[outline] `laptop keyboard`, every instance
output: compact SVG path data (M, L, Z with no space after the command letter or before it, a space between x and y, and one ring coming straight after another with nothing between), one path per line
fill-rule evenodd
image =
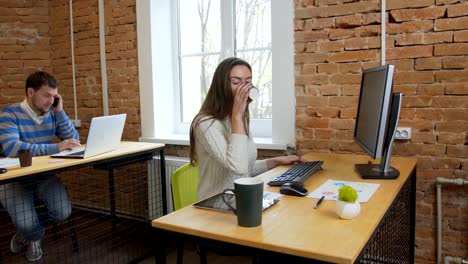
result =
M84 151L85 153L84 149L83 151L73 152L68 155L84 155Z

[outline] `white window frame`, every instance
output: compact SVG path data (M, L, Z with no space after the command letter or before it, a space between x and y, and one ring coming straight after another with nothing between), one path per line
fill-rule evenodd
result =
M178 66L177 49L176 40L171 28L177 22L175 16L171 15L174 8L175 1L167 0L139 0L136 1L138 48L138 59L140 98L141 128L142 134L139 140L143 141L179 145L189 145L189 138L188 131L182 134L177 128L177 123L179 119L178 100L178 74L174 70ZM295 107L294 64L294 28L293 24L294 14L294 0L272 0L272 81L273 85L272 106L272 120L256 120L251 123L251 130L267 134L264 129L271 129L271 137L253 137L259 149L284 149L295 146Z

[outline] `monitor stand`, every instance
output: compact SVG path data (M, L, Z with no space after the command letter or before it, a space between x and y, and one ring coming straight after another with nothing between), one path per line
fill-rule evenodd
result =
M390 166L392 150L396 130L399 118L401 106L402 97L402 93L394 93L392 96L392 101L391 105L390 118L388 125L387 135L383 148L383 156L381 160L381 164L356 164L355 168L358 174L364 179L396 179L400 175L399 171L395 168Z

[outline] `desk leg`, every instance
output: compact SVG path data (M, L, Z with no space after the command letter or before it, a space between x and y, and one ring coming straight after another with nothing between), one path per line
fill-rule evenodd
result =
M116 231L116 221L117 223L116 214L116 209L115 190L114 171L111 167L108 171L109 179L109 190L110 206L110 210L112 226L112 232L115 233Z
M412 172L410 176L411 186L411 198L410 219L410 245L411 245L409 254L410 256L410 262L414 262L415 239L415 222L416 216L415 218L416 198L416 167Z
M166 237L167 231L157 228L153 228L155 229L154 236L156 240L154 244L154 248L155 264L166 264L166 246L165 248Z
M162 201L163 211L163 215L166 215L168 211L167 206L167 200L166 183L166 179L165 162L165 158L164 149L160 149L159 151L160 159L160 169L162 192Z

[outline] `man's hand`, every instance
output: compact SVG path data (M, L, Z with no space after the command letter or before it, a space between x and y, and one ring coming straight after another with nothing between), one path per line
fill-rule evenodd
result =
M58 147L59 151L63 151L68 149L72 149L81 146L80 141L75 139L67 139L63 141L59 143L58 142Z

